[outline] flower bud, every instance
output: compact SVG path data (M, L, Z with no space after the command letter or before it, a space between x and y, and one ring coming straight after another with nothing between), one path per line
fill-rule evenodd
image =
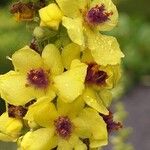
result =
M41 24L39 25L43 26L47 26L57 30L59 26L60 21L61 23L62 16L63 16L61 11L58 6L54 3L51 4L39 10L39 14L41 19Z
M27 3L17 2L18 3L14 3L11 7L11 10L10 10L12 14L14 14L16 20L19 21L31 21L33 20L35 11L34 10L34 6L32 2Z
M53 30L48 29L50 28L44 27L39 27L39 26L35 28L33 34L37 39L50 38L56 36L57 32Z
M8 117L8 115L6 112L4 113L0 116L0 123L1 121L0 126L0 140L5 141L11 141L16 140L16 139L20 134L20 132L23 126L21 120L14 118L12 118Z
M33 35L37 38L43 38L44 36L44 29L40 27L36 27L33 32Z

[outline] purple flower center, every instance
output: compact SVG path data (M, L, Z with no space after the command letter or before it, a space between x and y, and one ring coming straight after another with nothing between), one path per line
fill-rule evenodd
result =
M104 85L106 82L106 80L108 77L107 73L101 70L99 70L99 66L95 63L90 63L92 64L88 64L87 73L85 80L85 83L90 84L95 84L99 86Z
M49 82L49 80L47 72L46 73L43 69L39 68L41 69L33 69L29 71L27 75L27 79L29 83L30 84L31 84L38 88L46 88L48 86Z
M70 136L72 132L72 124L70 120L67 116L60 116L62 117L58 117L58 119L54 121L54 126L55 124L56 131L59 136L65 139L68 139Z
M107 125L107 129L110 134L112 131L116 131L122 128L124 126L119 122L115 122L113 119L113 114L110 110L109 113L109 115L105 115L101 114L99 115L103 117L103 119Z
M21 119L26 115L27 111L27 109L25 107L21 106L16 106L9 104L8 105L8 113L9 117Z
M98 24L103 23L109 20L109 16L113 14L112 12L108 13L109 12L106 12L104 4L103 4L99 6L97 5L89 10L86 17L87 17L87 19L88 23L93 24Z

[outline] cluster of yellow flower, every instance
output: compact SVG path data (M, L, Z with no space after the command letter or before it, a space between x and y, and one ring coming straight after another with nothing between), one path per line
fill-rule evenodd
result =
M108 141L108 134L107 125L102 116L110 114L108 110L112 98L111 89L115 87L121 75L120 70L120 66L121 58L124 56L119 47L117 40L113 37L101 34L99 31L107 31L112 29L117 24L118 14L116 7L111 0L56 0L56 2L50 2L47 6L43 7L39 10L40 25L34 32L36 40L40 36L44 40L44 36L41 32L46 28L56 32L57 40L51 40L48 44L44 46L41 53L34 50L34 48L27 46L17 51L12 55L11 59L14 66L14 70L0 76L0 92L1 98L5 100L6 104L6 112L0 116L0 140L7 141L17 141L19 150L48 150L52 149L63 150L95 150L102 146L107 145ZM33 15L22 14L16 10L14 12L17 16L30 18ZM57 43L66 39L66 33L69 39L64 45ZM29 6L27 7L30 14L32 12ZM60 28L64 28L63 33L60 33Z

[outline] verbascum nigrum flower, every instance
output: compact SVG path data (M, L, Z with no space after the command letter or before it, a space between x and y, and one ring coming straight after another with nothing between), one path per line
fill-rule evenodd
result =
M109 31L117 25L118 19L118 13L116 7L111 0L34 0L30 1L22 1L12 4L11 13L20 21L30 21L33 29L32 40L29 42L30 44L16 51L11 57L7 57L12 63L15 68L8 72L0 75L0 96L5 103L7 109L0 115L0 140L7 141L17 142L19 150L97 150L108 144L110 131L117 130L123 126L120 122L116 123L113 119L113 116L109 109L112 101L112 89L116 87L121 77L121 61L124 56L115 37L102 34L101 31Z
M12 57L12 62L14 66L14 71L9 72L5 75L1 75L0 87L1 91L1 97L7 101L8 103L16 105L23 105L25 104L33 99L37 98L42 96L55 97L55 94L53 86L53 80L54 76L55 76L62 73L63 71L63 67L60 54L58 50L53 44L48 44L44 49L42 53L42 56L27 46L15 52Z
M87 107L85 107L84 101L80 98L79 98L75 101L72 103L64 103L59 97L57 100L56 106L47 99L41 98L43 99L40 99L35 103L31 106L29 108L28 112L25 117L25 119L29 120L34 121L42 127L38 129L37 130L28 132L24 135L20 144L21 148L31 150L36 148L38 150L44 149L47 150L54 148L57 146L58 149L87 149L87 145L83 143L84 139L89 139L90 142L89 147L92 148L97 148L99 147L107 144L107 130L106 125L104 121L95 110ZM42 138L46 139L41 141L41 136ZM44 116L42 115L45 114Z

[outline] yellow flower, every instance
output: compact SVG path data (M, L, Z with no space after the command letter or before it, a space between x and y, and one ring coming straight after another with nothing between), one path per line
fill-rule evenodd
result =
M117 10L115 6L112 2L111 0L96 0L90 1L82 0L84 1L78 0L71 0L73 1L65 0L56 0L64 15L62 19L62 23L66 28L69 36L71 40L79 46L76 46L71 43L73 45L67 46L65 47L62 54L65 57L71 47L76 47L77 51L73 53L73 57L77 57L79 53L79 50L84 52L83 50L89 49L92 57L97 64L105 66L108 65L115 65L120 64L121 58L125 56L124 55L121 51L118 43L116 39L113 37L100 34L96 31L98 30L103 31L107 30L111 30L114 26L116 26L118 18L118 14ZM81 46L81 48L77 47ZM67 62L67 60L63 62Z
M81 51L81 47L78 45L74 43L71 43L64 47L62 51L62 61L65 68L68 69L71 67L71 62L75 59L81 59L81 62L85 63L88 65L86 78L86 82L88 83L92 83L91 86L94 82L94 85L97 85L104 88L110 89L116 86L117 83L121 76L121 71L119 63L120 63L120 60L118 58L116 65L114 65L112 58L117 58L117 50L115 55L115 48L114 46L114 51L113 53L113 48L110 44L110 46L105 45L106 47L106 49L104 49L105 52L103 52L102 48L101 49L97 49L100 48L96 42L98 42L99 41L95 39L95 41L93 40L90 42L92 47L96 46L95 52L96 51L95 57L92 56L92 52L88 49L85 49L82 53ZM106 60L108 62L109 60L110 64L111 65L106 65ZM114 53L115 57L110 55ZM102 51L101 52L101 53L98 53L98 51ZM116 43L112 43L113 46ZM106 53L107 54L102 54L102 52L104 53ZM120 54L124 55L121 53L120 53ZM109 37L107 40L108 41ZM111 63L112 61L112 65Z
M21 148L25 150L49 150L58 146L58 149L65 150L73 150L71 149L80 150L86 150L87 148L85 144L83 142L84 139L89 139L89 144L90 148L96 148L107 144L107 131L105 122L103 120L96 111L90 108L86 107L84 107L84 101L80 98L75 101L71 103L65 103L59 98L58 97L56 106L47 99L43 98L40 98L36 103L29 107L28 113L26 115L24 119L29 120L33 120L43 128L41 128L35 131L31 131L26 134L25 135L22 140L20 144Z
M47 96L51 99L55 98L55 93L53 87L53 78L57 75L61 74L63 71L63 67L61 58L59 50L53 45L49 43L44 49L41 57L38 53L31 49L27 46L15 52L12 57L12 62L14 66L15 70L3 75L1 75L0 80L0 85L1 97L9 103L15 105L23 105L27 103L32 100L42 96Z
M105 66L101 66L95 63L92 63L92 62L88 64L88 66L87 73L85 81L86 85L87 85L91 87L98 89L96 90L101 89L110 89L114 88L117 84L121 76L121 72L120 67L119 65L110 66L112 65Z
M71 102L75 100L77 97L81 95L85 87L84 81L85 81L86 74L87 70L87 65L85 63L81 63L78 59L72 61L71 66L69 70L59 75L54 78L54 86L56 87L58 95L65 101L67 102Z
M62 19L62 23L67 29L70 39L75 43L79 45L85 46L85 33L87 28L91 28L91 30L95 30L106 31L111 30L117 24L118 20L118 13L116 7L112 2L111 0L95 0L91 1L87 0L56 0L56 1L64 15Z
M62 19L63 14L62 13L58 6L54 3L53 3L49 4L49 5L45 7L40 9L39 12L39 13L41 20L41 24L39 25L43 26L47 26L57 30Z
M108 103L108 105L111 101L111 97L112 99L110 91L108 91L107 92L109 92L109 96L108 98L106 94L106 91L105 89L101 94L99 91L99 93L91 88L87 87L86 88L83 93L82 96L83 99L87 105L91 107L97 111L102 114L108 115L109 112L107 108L109 106L105 104ZM103 95L103 97L100 96Z
M72 60L77 59L81 59L82 62L87 64L88 66L84 83L85 83L85 87L82 93L83 98L87 104L88 105L95 109L99 112L108 115L108 111L106 107L109 107L110 103L111 103L112 95L110 90L116 86L121 76L121 72L119 64L117 65L105 65L107 66L99 65L97 64L89 49L85 49L82 53L81 51L81 47L78 45L74 43L69 43L62 51L62 57L63 63L65 68L68 69L72 66L71 65ZM67 99L67 96L65 96L66 101L70 102L71 101ZM62 79L61 75L59 75L60 81L62 81ZM63 92L66 93L62 95L64 95L68 93L70 93L70 91ZM76 49L76 51L73 50ZM73 84L72 87L74 87Z
M97 30L102 31L107 31L111 30L117 25L118 21L118 12L116 7L113 3L112 0L93 0L90 5L89 11L88 12L86 16L87 18L88 23L96 28Z
M14 118L7 117L9 116L8 115L6 111L5 113L3 113L0 117L0 140L5 141L15 141L19 136L21 132L22 126L23 128L22 122L21 120Z
M121 75L119 65L113 66L100 66L95 63L88 63L90 64L81 63L77 60L73 60L71 64L71 66L69 66L69 61L67 64L66 62L67 68L71 68L69 70L60 75L56 76L54 80L55 84L54 84L58 92L57 92L61 99L66 102L70 102L75 101L78 96L81 96L86 103L88 105L95 109L99 112L106 115L108 114L108 112L107 108L110 104L112 96L111 92L109 90L115 87ZM80 64L79 66L75 68L72 67L76 65L74 64ZM66 61L72 57L73 58L71 55Z
M106 115L108 115L108 111L107 108L109 107L112 100L112 94L110 90L115 87L121 75L120 74L119 66L109 66L103 67L105 66L100 66L94 63L92 63L88 65L87 74L85 80L86 87L82 95L83 98L87 105L88 105L97 110L97 111Z
M98 112L108 115L108 111L107 109L110 105L112 100L112 96L111 89L115 87L117 84L121 76L120 66L119 65L113 66L100 66L94 63L92 63L88 65L87 73L85 81L86 87L84 92L83 93L83 98L86 103L87 104L98 111Z

